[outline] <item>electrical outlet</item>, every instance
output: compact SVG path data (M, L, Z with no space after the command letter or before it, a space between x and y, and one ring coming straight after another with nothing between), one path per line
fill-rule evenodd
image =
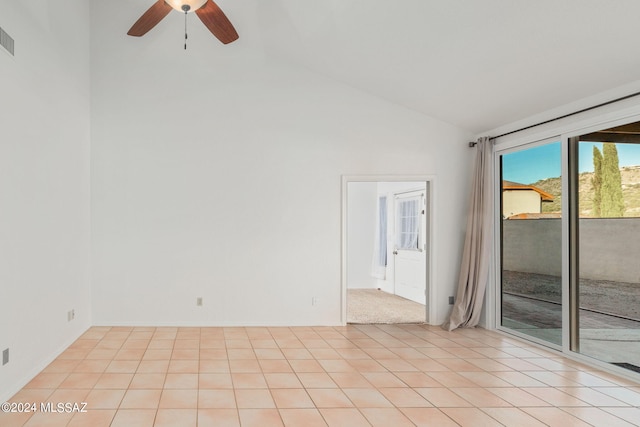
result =
M316 306L318 304L318 300L317 297L312 297L312 301L311 302L312 306Z
M73 309L69 311L68 310L67 317L68 322L69 322L75 319L75 310Z
M2 364L3 366L7 364L9 361L9 348L3 350L2 355Z
M454 303L454 296L449 296L449 305L453 305Z
M203 299L202 297L198 297L196 303L197 306L203 306Z

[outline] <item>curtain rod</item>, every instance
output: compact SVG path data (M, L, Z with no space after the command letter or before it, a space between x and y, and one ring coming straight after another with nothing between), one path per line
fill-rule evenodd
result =
M493 140L516 133L553 122L582 113L602 107L618 102L638 96L640 92L636 92L631 94L608 101L589 107L570 113L554 118L531 125L515 130L504 133L493 137L489 137L490 140ZM469 147L475 147L477 144L477 142L469 142Z

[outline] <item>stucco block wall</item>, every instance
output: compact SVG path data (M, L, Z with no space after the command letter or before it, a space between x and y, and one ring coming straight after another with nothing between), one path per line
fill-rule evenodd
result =
M589 219L585 218L580 220L580 274L583 278L599 280L608 280L633 283L640 283L640 265L636 257L640 250L640 219L633 218L615 219ZM503 220L503 234L508 237L502 244L503 258L503 268L507 270L561 276L561 242L562 232L560 219L539 219L535 220Z

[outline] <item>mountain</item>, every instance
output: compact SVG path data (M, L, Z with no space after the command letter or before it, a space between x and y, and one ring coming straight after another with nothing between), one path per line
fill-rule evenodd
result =
M625 217L640 217L640 166L627 166L620 168L622 183L622 189L625 206ZM591 216L592 210L593 188L592 183L593 172L586 172L579 174L579 204L580 216L588 217ZM548 203L543 203L543 212L547 213L556 212L561 212L561 178L557 177L541 180L531 184L553 195L555 201Z

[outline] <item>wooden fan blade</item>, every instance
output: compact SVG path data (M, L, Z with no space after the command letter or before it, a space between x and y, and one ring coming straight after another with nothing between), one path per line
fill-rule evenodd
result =
M235 29L224 13L212 0L208 0L203 7L195 11L199 18L215 37L219 39L224 44L230 43L238 39L239 37Z
M131 36L139 37L145 34L159 23L172 9L164 0L159 0L153 5L136 21L127 34Z

